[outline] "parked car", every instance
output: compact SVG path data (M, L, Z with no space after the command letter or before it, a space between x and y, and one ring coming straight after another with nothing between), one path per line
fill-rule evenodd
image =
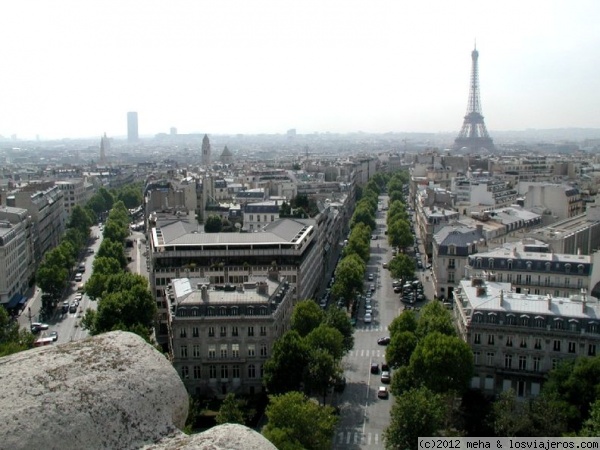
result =
M377 342L380 345L388 345L390 342L390 338L389 336L387 337L383 337L378 339Z
M369 302L369 304L365 304L365 309L366 313L371 314L372 312L372 306Z
M401 293L402 291L402 287L400 286L396 286L396 288L395 286L393 290L394 292L395 293Z
M370 370L372 374L378 374L379 372L379 364L375 362L373 363L371 363L371 367Z
M391 382L391 378L390 373L389 371L382 371L381 376L381 382L386 384Z
M388 268L388 263L386 262L385 261L382 265L383 268L386 269Z
M31 329L32 333L36 333L41 331L44 330L48 330L49 326L49 325L43 323L35 322L31 324Z
M385 399L386 399L389 397L389 393L387 387L383 386L380 386L378 390L378 398Z
M364 323L371 323L372 321L372 317L371 313L367 313L369 312L365 313L364 320L363 318Z
M69 312L72 313L76 313L77 311L78 305L74 302L70 304L69 308Z
M381 370L384 371L388 371L388 372L390 371L389 364L386 362L385 362L381 364Z
M57 331L53 331L51 332L50 332L48 337L52 338L53 341L57 341L58 337L58 333Z
M368 281L373 281L374 279L374 277L372 273L369 273L368 276Z

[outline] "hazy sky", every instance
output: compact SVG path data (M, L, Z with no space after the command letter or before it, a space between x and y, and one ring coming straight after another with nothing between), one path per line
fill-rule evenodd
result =
M176 127L179 133L282 133L294 127L298 133L329 132L459 132L467 106L472 47L477 39L482 107L488 130L520 130L528 128L600 127L600 0L439 1L263 0L158 1L146 0L7 0L0 3L0 135L27 138L81 137L126 135L126 111L138 111L140 135L150 135Z

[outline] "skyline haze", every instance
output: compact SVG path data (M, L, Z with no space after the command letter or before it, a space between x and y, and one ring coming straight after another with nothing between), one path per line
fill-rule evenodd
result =
M161 2L128 1L112 4L96 1L59 0L49 3L35 0L0 5L3 69L0 73L0 135L46 139L127 135L126 112L139 112L139 136L167 133L175 126L179 133L236 134L283 133L293 127L300 134L319 132L428 132L459 133L467 107L472 49L477 42L482 111L489 132L535 128L600 128L600 53L600 31L594 21L600 14L600 3L588 0L575 2L545 1L485 3L473 1L439 2L350 1L342 3L309 1L300 3L287 1Z

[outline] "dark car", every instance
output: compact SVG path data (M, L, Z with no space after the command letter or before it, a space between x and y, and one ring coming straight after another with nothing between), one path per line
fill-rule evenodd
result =
M379 367L378 363L373 363L371 364L371 368L370 370L372 374L378 374L379 372Z
M380 345L388 345L390 342L390 337L382 337L377 340L377 343Z
M398 286L396 286L396 288L395 286L393 290L394 292L395 293L401 293L402 291L402 287Z
M381 368L382 371L386 371L389 372L390 370L389 364L386 362L387 363L382 363Z

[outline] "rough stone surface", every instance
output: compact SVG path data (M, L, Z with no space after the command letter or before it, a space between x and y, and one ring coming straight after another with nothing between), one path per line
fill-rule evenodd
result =
M0 359L0 449L16 450L21 449L134 449L160 441L168 436L180 436L188 411L188 395L177 373L165 357L139 337L131 333L113 332L76 342L30 350Z
M182 435L161 441L155 445L144 446L144 450L254 450L278 450L274 445L260 434L244 426L235 424L226 424L214 427L202 433L190 435Z

